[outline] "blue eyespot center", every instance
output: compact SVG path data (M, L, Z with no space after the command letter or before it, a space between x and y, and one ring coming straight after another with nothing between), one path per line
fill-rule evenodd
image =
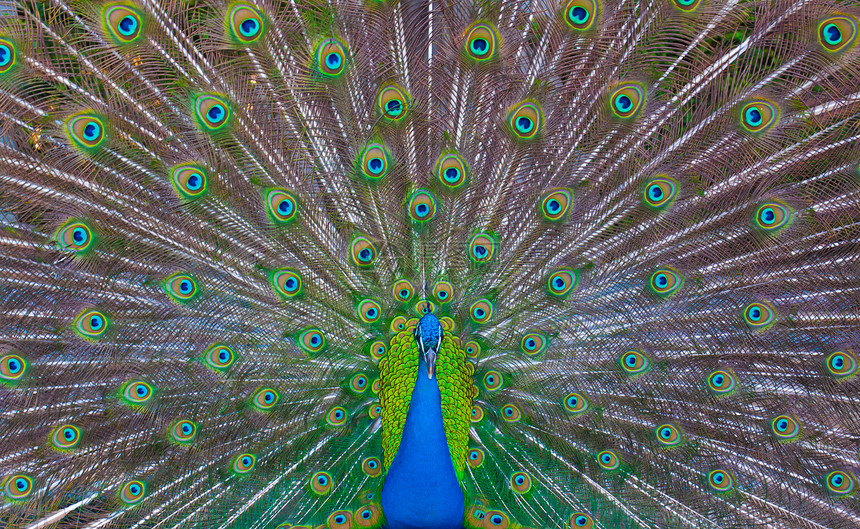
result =
M368 249L362 249L359 253L359 255L360 259L366 261L370 259L371 255L371 251Z
M714 377L714 383L719 386L723 384L724 379L722 375L718 375Z
M553 199L548 202L547 207L548 211L553 214L554 214L558 213L561 209L561 205L560 204L557 200Z
M451 168L446 169L445 173L445 177L449 182L453 182L459 179L459 170L453 167Z
M616 98L616 104L622 112L626 112L632 108L632 103L631 99L627 96L622 94Z
M530 118L526 117L519 117L516 122L517 130L523 133L527 133L532 130L533 126L533 122Z
M119 23L119 32L125 36L128 36L134 33L137 28L137 21L132 15L128 15L123 17Z
M5 66L11 59L11 52L7 45L0 45L0 66Z
M487 250L485 246L477 245L479 246L475 246L474 253L479 257L483 257L487 254Z
M473 53L477 55L483 55L487 53L489 49L489 44L487 40L483 38L477 38L472 41L470 46Z
M10 359L7 365L10 372L14 373L13 374L18 372L21 366L19 362L18 361L14 359Z
M390 115L395 116L401 113L402 109L402 105L400 101L395 100L387 101L386 108L386 112Z
M777 422L777 429L781 431L785 431L786 430L788 426L788 422L783 419Z
M761 124L763 119L761 113L757 108L753 107L746 111L746 117L749 124L753 126L757 126Z
M221 350L219 354L219 360L221 360L223 362L227 361L229 357L229 355L226 351L222 350Z
M192 190L196 190L200 188L202 184L202 178L198 173L194 173L189 176L187 180L187 184L188 188Z
M585 526L588 520L587 519L585 516L578 516L576 520L576 524L579 526Z
M837 474L831 478L831 483L835 486L841 486L844 481L843 477L841 475Z
M668 283L668 280L665 274L659 274L656 279L656 283L661 287L665 287Z
M187 424L183 424L182 429L183 433L187 434L186 435L191 433L191 426Z
M335 418L339 420L339 419L343 418L343 412L339 410L335 412Z
M257 20L253 19L246 19L240 24L240 28L243 35L247 37L252 36L258 32L260 26Z
M93 122L89 122L84 128L84 138L90 141L97 139L100 132L100 128L99 125Z
M835 367L839 368L843 367L844 363L844 358L840 355L834 357L832 362Z
M293 206L291 201L285 199L280 202L278 206L279 212L283 215L290 214L288 213L292 212Z
M95 330L99 330L102 326L102 318L98 316L92 316L90 320L90 324L92 329Z
M192 289L192 285L190 281L188 280L182 280L180 283L180 291L185 294L186 294L190 293Z
M70 428L66 428L63 433L64 438L67 440L72 440L75 436L75 435L74 431Z
M661 431L661 436L665 439L667 439L671 437L672 433L671 429L667 428L663 428Z
M425 204L421 204L417 206L416 210L420 217L421 216L425 216L428 214L429 210L428 206Z
M382 171L383 167L383 161L378 158L373 158L368 160L367 164L368 170L374 174L378 174Z
M834 24L828 24L823 31L825 38L828 44L834 45L840 43L842 39L842 35L840 29Z
M16 486L19 491L25 491L28 485L27 481L22 478L20 478L16 480Z
M585 23L589 19L589 15L588 11L584 8L580 6L574 6L569 12L569 16L572 21L577 24L581 24Z
M338 68L342 64L342 60L339 54L332 52L327 55L325 60L326 64L329 68L334 69Z
M310 341L312 345L316 346L317 345L320 343L320 339L319 335L316 335L316 334L312 336Z
M761 316L761 312L760 309L756 308L752 308L750 311L750 318L756 321L759 320Z
M498 515L494 515L491 519L491 523L493 523L495 525L501 525L503 521L502 517Z
M84 229L80 228L76 228L73 232L73 238L75 242L79 244L83 243L86 239L86 233Z
M365 519L370 519L372 515L372 512L368 509L364 509L361 514L362 518Z
M633 366L635 365L637 360L636 359L635 355L628 355L625 360L626 362L629 366Z
M220 121L223 117L225 113L224 107L220 105L215 105L207 111L207 116L211 121L216 122Z
M649 192L649 196L654 200L658 200L662 198L664 194L660 186L655 184L650 187Z
M318 483L321 485L325 485L327 482L328 481L326 477L322 475L318 477Z
M129 491L134 495L136 495L140 493L140 487L137 485L131 485Z

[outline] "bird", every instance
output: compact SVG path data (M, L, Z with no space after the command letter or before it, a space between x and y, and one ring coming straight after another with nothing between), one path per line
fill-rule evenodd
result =
M850 0L346 0L20 0L0 6L0 527L29 529L614 528L860 528L860 377L860 36L860 5Z

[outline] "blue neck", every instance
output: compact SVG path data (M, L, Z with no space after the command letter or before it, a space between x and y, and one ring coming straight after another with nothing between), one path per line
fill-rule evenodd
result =
M465 506L463 492L455 474L444 430L441 409L441 396L436 377L429 379L423 357L419 354L419 368L398 452L387 473L381 495L382 509L390 529L415 529L422 528L461 529Z

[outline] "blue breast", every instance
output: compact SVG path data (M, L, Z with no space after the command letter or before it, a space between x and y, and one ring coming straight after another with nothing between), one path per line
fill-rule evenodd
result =
M441 410L441 396L436 377L428 379L423 358L419 357L419 368L398 452L386 476L381 496L382 507L389 529L416 529L420 528L461 529L465 507L463 491L456 477L445 435Z

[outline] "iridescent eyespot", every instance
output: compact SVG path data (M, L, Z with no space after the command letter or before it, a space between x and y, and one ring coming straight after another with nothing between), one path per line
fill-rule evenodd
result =
M408 98L405 92L399 87L395 85L390 85L383 88L379 93L377 100L377 105L378 109L384 118L391 121L399 121L406 116L408 109Z
M378 395L381 389L381 379L377 378L378 379L374 379L371 385L371 390L373 393ZM381 412L381 407L380 409L380 414Z
M272 189L267 192L266 201L268 209L268 213L275 223L280 224L285 224L294 219L298 209L298 204L296 198L285 189Z
M458 187L465 183L468 172L468 167L462 157L455 153L442 155L437 164L437 175L440 181L446 186L453 189Z
M75 329L77 333L86 338L95 339L100 338L108 328L109 322L107 318L102 312L95 310L87 310L80 314L75 321Z
M143 20L140 14L134 9L127 5L115 5L105 8L103 20L108 34L120 44L130 43L136 40L140 37L143 27Z
M132 406L140 406L150 401L154 395L154 390L151 385L143 381L130 381L124 385L121 392L123 401Z
M106 139L105 126L102 120L95 116L90 114L81 114L72 117L67 121L66 128L68 135L74 142L78 146L84 149L89 150L97 148Z
M436 209L436 201L432 194L425 190L421 189L412 194L408 202L407 208L410 218L414 221L420 223L426 222L431 220L435 217Z
M70 450L76 447L79 443L81 439L81 432L76 426L69 424L64 424L54 428L50 438L54 447L60 450Z
M829 472L825 478L825 482L828 490L832 493L841 496L847 496L854 492L856 480L852 474L848 472L840 470Z
M328 472L320 471L313 474L310 479L310 485L313 492L319 495L326 495L331 492L333 485L333 481L331 476Z
M464 344L464 350L468 358L477 358L480 354L481 350L481 346L477 342L473 341L469 341Z
M405 330L407 326L407 319L402 316L396 316L392 321L390 325L390 329L393 334L396 334Z
M644 104L645 100L645 90L643 86L635 83L624 83L614 90L610 97L610 102L612 110L615 116L624 119L630 118L637 114Z
M594 523L592 517L587 514L578 512L573 514L570 519L569 523L570 529L593 529Z
M360 158L360 172L366 177L372 180L378 180L387 174L389 167L389 156L383 145L379 143L371 143L363 151Z
M325 527L328 529L350 529L352 526L352 511L338 510L331 513L328 517Z
M673 202L677 195L678 189L678 185L676 181L664 175L660 175L647 182L645 186L644 197L645 204L651 208L660 209L664 208Z
M301 276L297 270L287 268L283 268L275 271L272 275L271 280L274 291L279 295L285 298L293 298L302 292L302 280Z
M436 308L434 304L427 300L421 300L414 305L414 310L418 315L423 316L427 314L431 314L435 312Z
M819 42L827 52L838 52L844 50L855 41L858 33L858 24L857 20L850 16L844 15L838 15L826 19L819 24L817 33Z
M741 107L741 124L744 129L751 133L759 133L773 126L776 122L779 115L779 109L774 103L768 100L762 99L756 101L750 102Z
M365 392L368 388L369 384L368 377L363 373L355 373L350 379L349 383L349 387L353 392L357 394L361 394Z
M512 108L508 115L508 126L515 136L521 139L532 139L536 137L540 130L542 123L542 113L539 104L533 101L523 101Z
M579 276L576 271L568 269L562 269L555 272L548 277L548 285L549 293L555 296L562 297L571 292L578 284L579 280Z
M491 235L484 233L477 233L471 238L468 249L468 254L471 260L476 263L484 263L489 261L493 258L495 251L495 240Z
M525 335L522 337L520 346L521 351L528 355L532 356L540 354L546 349L548 342L545 336L539 333L532 332Z
M675 6L682 11L687 12L691 12L695 10L700 5L701 0L673 0Z
M467 463L473 468L478 468L482 466L484 460L485 454L483 450L479 448L473 448L468 451L467 456Z
M619 468L621 463L621 459L616 452L609 450L605 450L598 453L597 458L598 464L605 470L615 470Z
M57 234L56 238L58 243L62 249L81 254L90 248L94 240L93 234L90 228L85 224L81 222L72 222L61 228Z
M264 31L264 20L260 12L250 5L244 4L233 5L229 13L228 22L230 34L241 43L247 44L258 40Z
M708 477L708 484L712 490L718 493L723 493L731 491L734 487L734 476L729 471L721 469L716 469L709 472Z
M208 366L218 371L223 372L227 370L231 366L235 359L235 353L231 348L225 345L216 344L209 347L204 354L204 360Z
M332 408L327 412L326 417L326 421L329 425L334 426L342 426L346 423L348 416L346 410L342 407L337 406Z
M14 44L10 41L5 39L0 39L0 74L6 73L8 71L15 65L16 59L16 52Z
M727 395L733 392L736 388L736 380L734 375L730 372L726 370L717 370L710 374L707 379L708 387L711 392L718 396Z
M322 350L326 346L326 342L323 332L317 329L309 329L304 331L299 335L298 344L304 350L309 353L316 353Z
M139 503L144 497L146 493L146 485L144 482L137 480L132 480L123 484L119 491L119 500L128 505L133 505Z
M826 361L826 367L830 374L839 378L847 378L857 373L858 369L858 361L852 350L836 351L829 355Z
M564 19L568 26L573 29L583 31L591 28L597 16L599 8L596 0L571 0L564 6Z
M362 471L367 475L371 477L376 477L381 475L382 467L380 460L376 457L366 457L362 462Z
M473 322L482 324L488 322L492 316L493 312L493 305L488 299L480 299L472 304L470 307L469 313Z
M365 323L374 323L380 319L381 315L381 307L377 301L370 299L365 299L360 301L356 309L358 317Z
M16 474L8 477L5 481L3 489L6 497L13 501L20 501L25 499L33 492L33 481L30 476L23 474Z
M27 362L20 356L16 354L8 354L0 358L0 382L13 384L20 380L27 370L28 366Z
M405 303L411 300L415 293L415 289L411 282L405 279L402 279L395 282L392 288L392 290L394 297L397 301Z
M483 378L483 385L484 389L490 392L497 391L502 387L504 380L500 372L493 370L486 372Z
M167 278L164 283L164 289L173 301L180 303L185 303L193 299L198 294L198 287L194 278L187 274L181 273L177 273Z
M560 188L551 191L542 199L541 206L542 213L545 219L552 221L557 221L562 219L567 213L572 202L572 195L571 190Z
M206 173L198 166L194 164L184 164L175 167L172 171L172 182L180 197L187 199L192 199L197 198L205 194L207 190L207 180Z
M476 23L467 30L465 42L465 49L467 56L476 61L481 62L489 60L495 57L498 39L495 29L491 25L484 23Z
M532 479L530 475L525 472L520 471L511 475L510 480L510 485L513 492L520 494L528 493L532 487Z
M449 316L444 316L439 318L440 325L444 331L449 332L453 334L456 328L456 324L454 320Z
M566 395L562 402L567 412L573 414L581 414L588 410L589 406L589 401L583 394L574 392Z
M264 388L257 391L253 398L252 402L255 407L260 410L265 411L271 410L278 402L280 398L279 393L273 389L269 388Z
M230 117L230 108L224 99L218 96L208 94L199 96L195 99L195 111L198 122L205 130L214 131L219 130L225 126L228 122Z
M772 325L775 320L776 316L775 310L768 304L763 302L753 302L746 306L743 312L744 319L749 326L756 330L762 330Z
M375 402L370 405L368 409L368 415L371 419L375 419L381 416L382 409L380 404Z
M353 262L359 266L369 266L373 264L377 257L377 250L373 243L368 238L361 236L353 238L350 248L350 252Z
M767 231L774 231L786 226L791 218L791 210L786 206L782 204L774 202L770 202L762 205L757 209L755 216L756 225L760 228Z
M671 424L664 424L655 428L655 435L659 444L665 447L669 447L676 446L682 442L683 438L682 434L679 428Z
M353 514L353 524L359 527L365 528L376 527L379 523L381 519L381 512L378 506L374 504L367 504L355 510Z
M664 298L668 297L677 292L683 286L684 280L682 276L675 270L671 268L660 268L651 275L649 282L649 287L651 291Z
M774 418L771 422L771 429L775 436L781 441L791 441L797 439L801 432L801 424L795 419L787 415L781 415Z
M169 429L169 434L173 440L180 444L184 444L191 443L196 437L198 430L198 425L190 420L184 419L173 422Z
M474 423L480 422L484 417L484 412L482 407L476 404L477 405L473 405L472 410L470 416L470 421Z
M512 404L507 404L501 408L501 415L504 421L509 422L515 422L519 421L521 417L521 413L519 409L516 405Z
M496 510L491 510L486 513L484 520L484 527L500 529L507 529L510 525L510 518L505 512Z
M315 60L317 71L328 77L337 77L344 71L346 64L346 50L342 43L336 38L328 38L320 43L316 51Z
M374 341L370 347L370 353L371 357L375 360L380 360L386 354L387 350L387 346L384 341Z
M625 372L629 375L635 375L640 374L648 370L650 366L650 360L642 351L631 350L626 352L621 356L620 363Z
M435 284L433 290L433 294L436 299L442 304L450 302L453 298L453 287L451 283L446 281L440 281Z
M249 453L242 453L233 458L232 469L236 474L246 474L252 471L256 462L256 455Z

